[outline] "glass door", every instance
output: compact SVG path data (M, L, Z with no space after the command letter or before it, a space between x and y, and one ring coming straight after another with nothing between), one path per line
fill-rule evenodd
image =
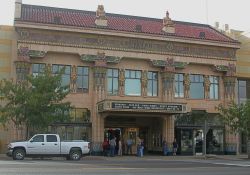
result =
M194 151L195 155L202 155L203 153L203 143L204 137L203 130L199 129L195 129L197 130L194 130Z

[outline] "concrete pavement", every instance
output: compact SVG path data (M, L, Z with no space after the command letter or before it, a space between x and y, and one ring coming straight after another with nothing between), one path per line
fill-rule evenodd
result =
M170 156L152 155L145 155L144 157L128 156L124 155L126 156L105 157L103 156L85 156L81 159L92 160L123 160L140 159L165 160L195 160L200 159L204 160L209 159L228 160L244 160L244 161L248 160L247 157L247 155L210 155L202 156L204 155L198 156ZM10 157L8 157L4 154L0 154L0 160L12 160L12 158ZM61 160L65 158L47 158L49 159Z

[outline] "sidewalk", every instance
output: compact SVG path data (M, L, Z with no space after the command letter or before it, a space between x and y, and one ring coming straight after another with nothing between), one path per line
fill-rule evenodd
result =
M152 160L189 160L196 159L194 160L201 159L212 159L229 160L248 160L247 157L247 155L210 155L202 156L204 155L198 156L169 156L151 155L146 155L142 157L132 156L126 156L127 155L123 156L108 157L100 156L85 156L81 159L90 160L135 160L139 159ZM12 160L12 158L10 157L8 157L4 154L0 154L0 160ZM58 160L59 159L65 159L63 158L54 158ZM51 159L53 158L48 158Z

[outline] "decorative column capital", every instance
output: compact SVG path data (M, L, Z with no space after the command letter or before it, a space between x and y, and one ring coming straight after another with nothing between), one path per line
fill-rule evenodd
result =
M190 78L190 74L187 73L185 74L184 75L183 83L184 87L184 96L185 98L189 98L190 94L190 83L191 85Z

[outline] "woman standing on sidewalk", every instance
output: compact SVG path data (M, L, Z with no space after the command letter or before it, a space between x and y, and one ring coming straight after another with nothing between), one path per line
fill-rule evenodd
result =
M175 157L178 147L178 145L176 141L176 137L173 142L173 154Z

